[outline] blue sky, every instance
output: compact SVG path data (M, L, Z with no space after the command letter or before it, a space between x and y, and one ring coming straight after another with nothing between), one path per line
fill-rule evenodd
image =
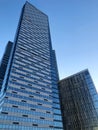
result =
M94 82L97 89L98 91L98 0L61 0L63 1L57 0L27 0L49 16L50 27L52 43L53 47L56 51L56 55L57 59L60 78L60 79L64 78L84 69L88 68L90 72ZM13 41L14 39L15 34L20 14L21 10L22 7L25 2L25 0L0 0L0 59L2 57L6 43L10 40Z

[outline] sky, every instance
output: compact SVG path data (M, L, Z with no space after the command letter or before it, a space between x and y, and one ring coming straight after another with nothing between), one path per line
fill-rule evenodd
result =
M98 0L28 0L29 2L48 15L49 19L51 35L53 49L55 49L56 53L57 60L60 79L61 79L76 73L87 68L88 68L93 80L97 90L98 92ZM14 41L14 39L19 19L21 10L22 7L25 2L25 0L0 0L0 60L4 52L5 47L8 41Z

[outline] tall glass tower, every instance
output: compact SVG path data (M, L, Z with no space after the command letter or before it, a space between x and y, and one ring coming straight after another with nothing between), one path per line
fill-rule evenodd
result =
M0 95L1 96L0 101L0 129L5 130L5 129L10 130L61 130L63 129L62 122L60 106L59 99L58 85L57 84L59 77L58 79L58 74L55 55L55 51L52 48L50 35L48 19L47 15L42 12L32 5L30 3L26 2L22 10L17 31L13 45L12 51L10 56L5 77L3 82L2 89Z

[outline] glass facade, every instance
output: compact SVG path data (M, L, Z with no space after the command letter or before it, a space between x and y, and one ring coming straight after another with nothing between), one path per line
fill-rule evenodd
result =
M59 83L60 96L62 109L63 118L64 130L97 130L98 128L98 95L97 93L94 85L88 70L85 70L62 80Z
M1 112L0 117L0 129L4 130L6 129L10 130L14 129L23 130L63 130L60 105L59 100L58 84L57 86L57 84L59 79L58 74L55 55L55 51L52 48L50 35L48 19L47 15L42 12L32 5L29 3L27 1L23 7L17 31L15 38L15 40L10 58L10 62L8 71L5 77L6 81L6 83L5 81L2 88L6 88L6 92L3 92L4 89L2 91L3 98L1 102L0 108Z

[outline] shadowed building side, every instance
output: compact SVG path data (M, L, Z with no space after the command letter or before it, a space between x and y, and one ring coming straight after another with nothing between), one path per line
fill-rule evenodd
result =
M3 56L0 64L0 91L1 91L4 78L6 71L9 60L9 59L11 52L13 43L10 41L9 41L7 45Z

